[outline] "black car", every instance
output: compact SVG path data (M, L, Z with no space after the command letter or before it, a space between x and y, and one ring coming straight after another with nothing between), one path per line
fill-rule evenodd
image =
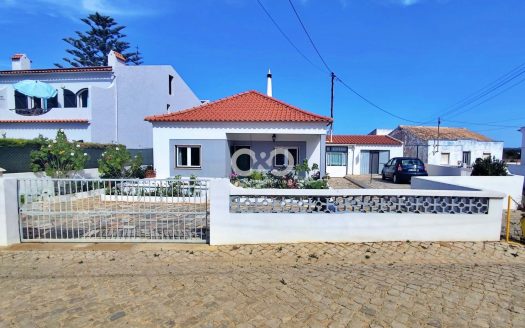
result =
M382 170L382 179L392 179L394 183L406 182L410 182L412 176L428 176L424 163L420 159L416 158L408 157L397 157L389 160L384 166Z

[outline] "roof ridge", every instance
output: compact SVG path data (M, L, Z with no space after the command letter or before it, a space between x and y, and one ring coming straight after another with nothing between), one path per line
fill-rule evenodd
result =
M292 108L306 114L315 116L319 118L328 119L331 121L333 121L333 119L329 117L325 116L315 113L301 109L293 105L287 103L281 100L265 95L262 93L256 90L252 90L248 92L254 92L264 97L272 100L277 102L281 104Z
M241 97L245 95L251 94L262 98L261 102L262 101L272 101L291 110L296 111L302 114L307 115L312 117L312 120L316 119L331 122L332 120L331 118L317 114L312 112L306 111L275 98L267 96L260 92L256 90L247 90L239 93L215 100L209 103L196 106L186 109L170 113L155 115L146 116L144 119L146 121L153 121L158 119L167 118L173 118L195 111L199 110L204 110L207 108L212 108L217 105L229 100Z

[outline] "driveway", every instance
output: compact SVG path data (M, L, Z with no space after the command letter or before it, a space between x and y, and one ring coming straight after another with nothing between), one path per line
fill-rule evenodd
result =
M389 180L382 180L380 175L349 175L345 177L345 178L355 184L362 188L371 189L410 189L411 187L409 183L403 184L396 184Z
M61 326L80 327L280 327L522 327L525 320L525 247L496 242L479 243L417 242L399 242L350 244L334 243L312 243L277 245L252 245L228 246L145 244L27 244L0 250L1 327L57 327Z

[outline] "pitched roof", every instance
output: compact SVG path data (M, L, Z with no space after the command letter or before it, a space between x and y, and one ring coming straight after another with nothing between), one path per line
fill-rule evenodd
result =
M485 136L478 133L465 128L439 127L439 140L473 140L487 142L493 140ZM398 129L404 130L423 140L433 140L438 138L438 128L433 126L407 126L401 125Z
M177 112L161 115L149 116L145 118L146 121L155 122L321 122L328 123L332 121L331 118L305 111L276 99L265 95L257 91L248 91L199 106Z
M326 144L333 144L366 145L394 145L398 146L402 145L402 142L394 138L387 135L333 135L331 139L329 135L326 138Z
M88 123L90 122L86 119L33 119L29 120L0 120L0 123Z
M97 67L82 67L62 68L40 69L18 70L4 70L0 71L0 75L12 75L35 74L59 73L71 73L94 72L112 72L112 66L99 66Z

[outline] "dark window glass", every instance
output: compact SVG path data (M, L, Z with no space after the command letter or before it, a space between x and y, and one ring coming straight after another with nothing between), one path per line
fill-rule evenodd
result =
M33 108L38 108L38 109L42 108L42 102L41 98L32 97L33 105L32 109Z
M422 161L418 159L404 159L401 164L404 166L413 165L423 166L424 165Z
M28 109L28 100L27 96L17 91L15 91L15 109Z
M49 109L53 108L57 108L58 106L58 96L56 95L57 96L47 99L47 108Z
M76 96L73 92L67 89L65 89L63 90L64 100L64 108L73 108L77 107L77 103Z
M172 87L173 82L173 78L175 78L171 75L169 75L169 95L172 95L172 91L173 85Z
M80 102L79 106L84 108L88 107L88 90L86 89L82 89L84 90L79 91L78 95L78 99Z
M198 147L192 147L191 150L191 166L200 166L201 161L200 160L200 148Z

